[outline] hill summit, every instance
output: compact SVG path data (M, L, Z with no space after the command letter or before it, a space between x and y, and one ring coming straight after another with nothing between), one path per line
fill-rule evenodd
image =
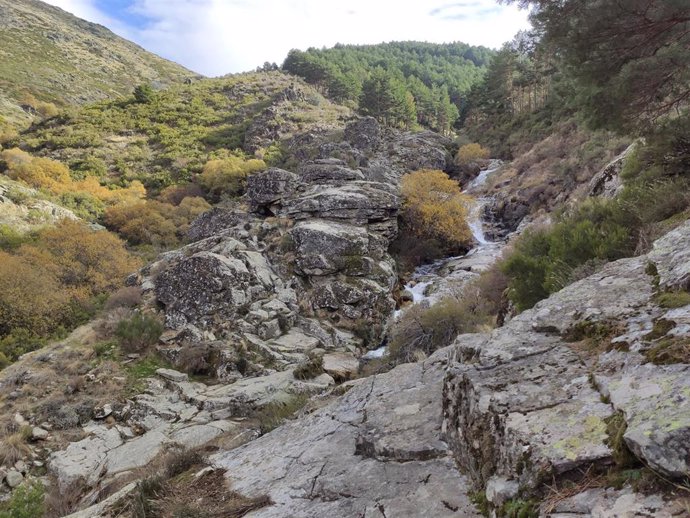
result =
M0 0L0 125L24 125L38 111L55 109L45 106L49 103L59 106L89 103L97 100L129 94L136 85L145 82L162 85L194 77L194 73L181 66L150 53L135 44L120 37L104 27L78 18L60 9L36 0Z

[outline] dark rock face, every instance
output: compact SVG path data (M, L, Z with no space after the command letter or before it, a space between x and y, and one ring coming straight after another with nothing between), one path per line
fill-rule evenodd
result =
M247 196L250 201L251 207L255 210L261 207L269 207L281 199L286 195L295 191L299 182L299 178L296 174L277 168L271 168L265 171L251 175L247 181Z
M249 221L249 216L245 211L228 209L216 207L200 215L192 224L188 232L188 239L193 242L208 238L221 233L229 229L237 226Z
M372 117L365 117L348 125L345 129L344 134L345 139L354 147L363 151L373 151L378 148L382 141L382 132L379 123Z

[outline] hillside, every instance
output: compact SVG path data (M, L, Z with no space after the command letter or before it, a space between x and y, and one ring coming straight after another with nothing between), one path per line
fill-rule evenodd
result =
M408 126L417 124L446 134L458 122L467 102L467 92L483 78L485 69L495 52L489 48L472 46L462 43L437 44L410 41L385 43L374 45L340 45L327 49L291 50L282 66L283 70L301 77L324 90L329 97L337 101L351 103L359 108L364 114L371 115L382 121Z
M146 82L163 85L198 76L181 66L161 58L118 36L102 26L82 20L60 9L36 0L0 0L0 118L0 124L24 125L32 119L34 110L42 111L40 103L53 103L58 107L87 103L106 98L117 98L130 93L136 85Z
M242 74L218 79L205 79L188 84L176 84L155 93L145 102L140 102L130 95L114 101L104 101L35 125L6 146L18 145L32 154L61 161L79 175L96 176L106 183L140 181L148 188L156 192L170 185L191 181L208 160L225 156L235 150L280 163L281 141L315 126L329 127L352 115L350 109L330 102L302 81L278 72Z

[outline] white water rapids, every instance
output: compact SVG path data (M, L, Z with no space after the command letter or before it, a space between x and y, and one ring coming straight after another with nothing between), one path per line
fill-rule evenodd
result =
M500 253L503 247L503 242L492 242L487 239L484 232L483 221L484 208L489 199L483 196L473 200L472 206L468 210L468 224L477 245L465 255L447 258L416 268L404 289L412 295L412 305L424 303L429 305L433 304L455 286L491 266ZM484 185L491 174L500 168L503 163L499 160L492 160L487 168L481 171L475 179L469 184L463 193L471 195ZM387 352L386 345L365 354L364 359L382 358ZM393 317L396 321L406 309L395 310Z

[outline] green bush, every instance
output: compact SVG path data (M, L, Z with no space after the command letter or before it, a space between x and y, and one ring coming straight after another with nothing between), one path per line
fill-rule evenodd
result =
M45 512L44 497L44 487L39 483L35 483L30 485L22 485L13 492L11 497L7 502L0 504L0 518L39 518L43 517Z
M139 313L135 313L131 318L120 321L117 326L115 334L119 341L122 349L128 353L140 352L157 343L163 331L163 326L157 318L147 314Z
M513 250L501 264L501 269L509 278L509 297L519 311L530 308L543 299L579 278L584 266L596 264L598 260L609 261L632 255L635 249L641 221L628 211L617 201L592 199L586 201L570 213L562 214L556 224L549 228L527 232L517 241Z

